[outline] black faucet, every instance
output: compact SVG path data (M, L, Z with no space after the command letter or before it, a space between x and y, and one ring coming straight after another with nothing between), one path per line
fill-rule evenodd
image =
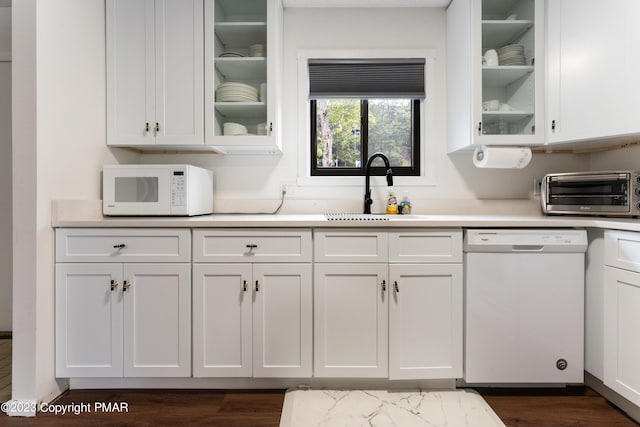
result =
M371 199L370 178L370 171L371 165L374 159L378 157L383 160L386 168L386 177L388 186L393 186L393 176L391 167L388 158L384 154L380 152L376 152L370 156L366 164L365 192L364 199L364 214L371 214L371 205L374 201Z

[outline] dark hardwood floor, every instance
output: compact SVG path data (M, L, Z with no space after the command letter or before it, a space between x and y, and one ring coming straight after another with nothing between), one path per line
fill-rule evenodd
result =
M284 390L253 391L168 390L73 390L65 393L51 404L66 405L75 404L81 414L56 415L51 413L40 413L36 418L19 418L0 415L0 426L83 426L87 425L106 426L120 425L129 426L177 426L278 427L284 396ZM521 390L479 389L480 393L508 427L633 427L638 425L590 389L576 386L569 391L547 390ZM128 412L111 412L96 410L96 402L107 404L128 403ZM89 405L90 410L80 408L81 403Z
M635 427L639 425L597 393L587 387L569 387L565 389L476 389L508 427Z

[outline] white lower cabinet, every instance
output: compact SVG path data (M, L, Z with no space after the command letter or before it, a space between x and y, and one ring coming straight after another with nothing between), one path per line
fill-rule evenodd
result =
M415 379L462 378L463 330L463 321L462 264L391 264L389 268L390 286L389 321L389 379Z
M194 377L311 377L311 264L195 264L193 268L194 278Z
M314 340L314 377L356 377L379 378L388 376L388 291L387 264L378 263L366 264L351 264L319 263L315 265L314 280L314 311L315 317Z
M56 375L61 377L187 377L191 375L190 328L191 313L190 278L190 265L186 263L175 264L59 263L56 267Z
M191 290L190 231L183 229L56 229L56 282L55 286L56 324L56 377L187 377L191 375Z
M314 310L314 376L319 377L358 377L400 379L431 379L458 378L462 376L462 297L462 234L460 230L382 232L378 230L318 230L315 235ZM337 258L344 253L345 263L317 261ZM354 259L371 260L355 264Z
M637 334L640 329L640 233L616 231L607 231L605 235L604 314L604 384L636 405L640 405L640 341Z
M295 378L312 376L312 293L311 231L243 230L195 230L194 234L193 297L193 372L195 377L282 377ZM249 262L256 259L263 262Z

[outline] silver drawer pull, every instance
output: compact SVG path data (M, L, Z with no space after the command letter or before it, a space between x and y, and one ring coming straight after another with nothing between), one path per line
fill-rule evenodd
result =
M126 244L122 243L118 244L117 244L112 247L115 249L122 249L126 247Z
M394 281L394 291L397 293L399 293L399 286L397 281Z
M247 290L247 282L245 279L243 282L243 292L246 292Z
M250 249L254 249L258 247L258 245L253 243L249 243L251 244L247 244L246 247Z
M120 284L115 280L111 280L110 287L111 291L114 291L117 287Z
M259 290L260 284L258 280L256 280L255 283L255 291L258 292L259 292Z
M126 280L125 280L123 284L123 292L126 292L129 287L131 286L131 282L130 282Z
M381 285L382 287L382 291L385 292L386 292L386 287L387 289L386 282L387 281L383 280Z

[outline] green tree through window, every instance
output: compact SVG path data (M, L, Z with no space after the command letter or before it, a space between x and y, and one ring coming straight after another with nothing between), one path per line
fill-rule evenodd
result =
M381 151L389 158L395 175L419 175L419 115L420 101L411 99L321 99L311 100L312 122L311 142L312 160L312 175L363 175L365 162L371 154Z

